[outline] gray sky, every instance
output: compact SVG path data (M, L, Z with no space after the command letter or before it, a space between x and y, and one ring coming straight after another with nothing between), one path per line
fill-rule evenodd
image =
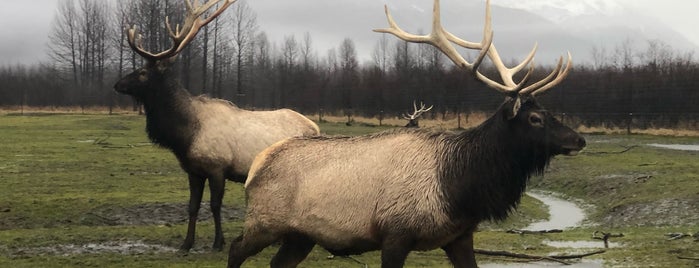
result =
M258 16L258 22L272 40L279 42L287 35L294 35L300 40L305 32L311 33L315 49L323 56L329 48L338 46L344 37L349 37L354 40L361 58L367 60L378 37L371 29L385 26L385 19L383 13L383 5L387 4L396 13L407 10L419 17L414 19L419 21L422 29L429 29L432 0L295 0L291 1L269 0L247 0ZM524 9L545 18L558 22L569 16L590 13L603 13L611 20L618 19L625 14L639 14L655 21L654 24L663 24L682 35L696 47L699 43L699 17L696 13L699 9L699 1L693 0L492 0L494 5ZM45 60L47 38L55 12L57 0L2 0L3 7L0 11L0 35L4 37L0 41L0 65L19 63L34 63L40 60ZM455 4L474 0L443 0L441 4L447 8L459 6ZM458 8L457 12L464 15L481 14L481 10L470 10ZM406 18L396 14L396 18L400 23L413 18ZM494 14L494 22L497 27L498 20L507 20ZM498 30L496 26L496 41Z

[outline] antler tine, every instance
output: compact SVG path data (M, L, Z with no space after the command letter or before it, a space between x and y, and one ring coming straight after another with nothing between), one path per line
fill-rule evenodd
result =
M565 68L561 70L562 62L562 56L557 68L547 77L535 83L524 88L534 71L535 67L533 60L539 44L535 44L525 59L515 66L510 68L505 65L492 41L493 33L492 29L490 0L486 0L486 19L483 39L480 44L463 40L444 30L441 24L439 0L434 0L433 23L433 29L431 34L423 36L409 34L399 28L385 6L385 10L390 28L378 29L374 32L389 33L407 42L422 43L427 43L437 48L458 66L471 71L479 81L496 90L507 95L538 95L558 84L567 76L572 64L571 56L568 52L568 62ZM480 73L478 67L486 55L491 61L499 73L502 82L497 82ZM455 44L468 49L480 49L479 57L472 63L468 63L456 50L451 43ZM527 72L519 82L515 82L514 76L528 66Z
M426 108L424 103L422 102L421 102L419 110L415 101L413 101L414 112L411 114L406 113L403 115L404 119L411 120L418 118L420 115L426 112L431 110L433 107L433 105L428 108Z
M144 58L149 59L155 58L157 56L143 49L142 43L142 39L140 33L137 37L137 30L135 26L132 26L132 27L128 29L127 36L127 41L132 50Z
M210 0L201 6L198 0L195 0L194 5L189 0L185 0L188 13L185 18L185 22L181 30L179 30L173 35L171 34L174 44L172 52L173 56L182 51L186 45L192 41L200 29L212 21L217 17L231 5L238 0ZM223 2L223 4L207 18L202 20L199 17L212 7L219 2ZM168 29L170 26L168 22Z
M548 82L544 85L540 87L534 87L530 94L535 96L542 94L551 88L559 84L566 78L570 71L572 67L572 55L568 51L568 57L566 67L562 70L560 70L560 65L562 62L562 57L560 58L558 71L554 70L549 76L552 76L555 72L555 80Z
M532 61L536 52L538 45L536 44L529 54L521 63L514 67L508 68L503 62L496 48L493 44L488 52L488 56L497 70L503 82L502 84L494 81L491 79L479 73L476 74L479 80L480 80L490 87L507 94L519 91L524 83L527 79L522 79L519 83L514 82L514 76L529 64L528 72L525 74L525 78L528 78L534 72L534 65Z
M202 5L196 0L192 4L191 0L185 0L185 4L187 12L184 22L181 27L177 24L174 32L170 22L169 17L165 17L165 25L173 43L169 49L156 54L147 51L137 42L135 25L128 30L128 42L132 49L140 55L150 61L155 61L173 57L183 50L194 38L200 29L221 14L227 8L238 0L209 0L206 4ZM198 18L213 6L220 2L224 3L210 16L203 20Z
M391 34L407 42L420 43L427 43L437 48L459 67L476 72L479 65L487 52L492 40L492 31L488 31L489 27L487 24L485 30L486 32L482 43L474 43L461 40L445 30L441 24L440 5L439 0L434 0L432 33L428 35L418 35L407 33L399 27L391 15L387 6L385 6L385 11L390 28L374 29L375 32ZM462 46L473 49L481 49L481 54L474 63L470 63L464 59L452 45L450 41L459 39L461 42Z

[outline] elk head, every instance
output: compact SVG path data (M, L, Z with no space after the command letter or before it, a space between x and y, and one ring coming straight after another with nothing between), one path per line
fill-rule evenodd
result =
M404 113L403 118L409 121L407 125L405 127L411 128L415 128L419 127L418 118L424 113L430 111L433 107L432 105L428 108L421 102L419 110L414 100L413 104L414 110L413 114Z
M222 13L226 8L233 4L236 0L210 0L206 3L202 5L196 0L192 4L191 0L185 0L185 4L187 13L184 22L181 27L178 23L173 31L168 17L166 17L165 23L173 44L169 49L158 53L152 53L143 48L141 35L138 34L134 25L128 30L127 34L129 47L146 60L146 64L143 68L138 69L122 78L116 83L114 87L117 92L133 96L139 101L143 101L145 95L157 90L172 90L175 88L167 84L172 82L168 77L171 65L176 57L194 38L200 29L209 23ZM210 16L202 19L201 16L218 3L222 3Z
M569 52L567 62L563 68L563 57L560 58L556 67L549 75L537 82L529 83L529 79L534 70L533 60L536 50L536 45L524 60L516 66L509 68L504 64L492 42L493 33L491 23L490 0L486 1L486 9L484 33L483 39L480 43L470 42L455 36L443 28L441 24L439 0L434 0L432 32L427 35L416 35L405 32L395 23L386 6L385 10L390 28L378 29L373 31L383 33L389 33L407 42L420 43L425 43L436 47L460 68L467 71L479 81L505 95L506 99L494 116L488 120L501 120L512 135L512 140L529 144L535 148L542 148L551 155L563 154L574 155L585 147L585 140L573 130L565 126L539 104L535 97L543 93L562 82L568 74L572 65L572 57ZM478 69L486 55L499 73L502 83L497 82L481 74ZM453 44L469 49L475 49L480 50L478 57L471 64L458 53ZM527 72L519 82L514 82L514 76L528 66Z

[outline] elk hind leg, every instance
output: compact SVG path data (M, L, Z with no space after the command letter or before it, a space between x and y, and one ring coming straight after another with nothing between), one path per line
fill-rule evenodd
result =
M301 234L289 234L282 240L282 244L279 250L270 263L270 267L276 268L287 267L295 267L306 258L313 248L316 243L308 237Z
M246 227L242 234L232 241L230 247L227 267L232 268L237 268L241 266L247 258L258 253L273 243L279 240L281 236L268 229L255 226L249 227L246 223Z

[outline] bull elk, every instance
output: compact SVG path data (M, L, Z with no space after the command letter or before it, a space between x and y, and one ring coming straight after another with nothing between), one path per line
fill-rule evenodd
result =
M408 122L405 126L405 127L410 128L418 128L419 124L418 120L421 115L426 112L430 111L433 107L434 106L430 106L428 109L421 101L419 110L415 102L413 102L413 106L414 110L412 114L405 113L403 116L404 119L408 120Z
M114 85L117 92L132 96L143 104L146 112L146 131L151 141L173 152L189 179L190 197L188 210L189 216L187 234L181 249L187 252L193 246L196 223L205 184L208 179L211 196L210 204L215 225L214 249L221 250L224 243L220 214L226 178L239 183L244 181L255 155L271 144L292 136L311 135L320 134L316 124L299 113L286 109L271 111L250 111L239 108L229 102L204 96L192 96L179 82L172 67L176 57L195 37L199 30L218 16L237 0L211 0L201 6L198 1L185 0L187 13L183 25L177 25L174 29L166 18L166 25L173 44L171 48L158 53L152 53L144 49L141 44L142 40L137 34L135 26L128 30L128 43L133 50L147 61L145 66L122 78ZM199 18L216 4L221 4L208 17Z
M262 151L254 161L246 184L247 212L242 234L231 243L227 267L238 267L248 258L276 241L281 241L281 247L271 261L272 267L294 267L302 261L316 244L336 255L348 255L381 249L381 267L402 267L410 251L442 248L455 267L476 267L473 245L473 234L479 223L485 220L502 220L518 205L530 176L542 173L549 162L555 155L574 155L585 147L585 140L573 130L563 125L539 104L535 97L558 84L565 78L571 67L570 54L566 68L562 67L562 57L552 74L534 83L527 83L533 68L516 84L512 76L529 65L535 50L520 64L512 68L505 67L492 43L490 3L486 2L486 19L483 40L479 43L467 42L446 31L441 27L439 0L434 0L433 32L425 36L409 34L400 29L386 10L390 28L374 30L383 33L390 33L408 42L426 43L438 48L458 66L489 86L505 94L505 101L491 117L475 128L459 133L432 130L402 129L355 137L324 137L292 138L278 143ZM486 55L498 69L503 82L497 83L481 74L477 68ZM456 50L452 44L481 51L473 62L467 62Z

